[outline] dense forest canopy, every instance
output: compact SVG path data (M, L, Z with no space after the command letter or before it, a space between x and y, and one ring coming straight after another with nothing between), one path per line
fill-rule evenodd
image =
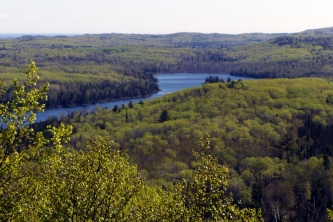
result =
M0 132L0 221L7 221L209 221L263 221L260 209L241 208L226 191L228 184L228 167L218 164L216 158L206 153L210 146L210 138L208 133L205 139L201 138L201 145L199 150L193 154L196 166L191 178L177 183L167 189L160 186L147 186L134 165L130 165L126 153L118 151L110 139L96 138L87 140L80 150L74 148L68 145L72 129L71 125L60 123L58 127L49 125L43 129L45 134L35 131L31 127L36 116L35 112L44 110L45 105L39 102L46 99L49 84L45 83L43 87L37 87L38 78L36 64L32 61L26 76L25 84L21 84L14 78L13 83L13 100L0 104L0 121L2 128ZM0 94L6 93L1 86Z
M190 178L196 163L192 158L192 149L199 150L198 139L209 132L211 136L209 153L230 169L230 178L227 192L233 195L234 200L242 202L242 207L259 207L263 209L263 213L266 221L324 221L326 217L326 209L333 205L332 188L332 178L333 170L331 165L333 152L333 83L324 79L315 78L291 79L255 80L221 82L185 90L129 107L128 105L111 110L99 109L91 114L80 112L61 117L61 121L69 123L74 127L71 144L78 149L82 149L84 138L92 138L98 135L114 139L114 146L128 153L130 162L138 165L139 172L146 178L148 184L170 186L183 178ZM47 122L35 125L35 129L42 128L44 124L56 124L59 120L50 118Z
M19 38L7 39L0 39L0 77L8 84L13 77L23 79L21 73L26 69L25 65L30 59L34 59L43 70L39 73L44 81L49 81L51 85L47 107L79 105L109 100L134 97L144 97L158 91L157 81L152 74L159 73L185 72L228 73L233 75L260 78L292 77L313 76L329 77L333 74L332 60L332 28L312 30L294 34L264 34L258 33L234 35L189 33L179 33L167 35L108 34L88 35L65 37L24 36ZM8 89L9 92L3 101L8 101L12 89Z
M95 220L99 218L114 220L131 220L164 221L169 219L178 220L218 220L234 218L243 221L251 220L282 221L326 221L333 204L333 162L333 84L331 77L333 70L333 39L332 28L282 35L250 34L232 36L215 34L181 33L169 35L133 35L109 34L60 37L26 36L14 39L0 39L0 77L8 87L2 87L0 108L2 127L0 137L1 150L0 155L0 219L5 220ZM212 76L202 86L170 94L160 98L135 104L130 103L108 110L99 108L92 112L82 111L57 118L52 116L45 122L33 123L35 116L33 112L46 108L38 102L45 102L47 107L78 105L113 99L146 96L158 90L157 80L153 73L188 72L229 73L236 75L269 79L224 82ZM22 76L26 61L34 57L41 65L40 77L42 81L37 83L36 67L32 61L26 81ZM10 81L13 77L19 79L12 86Z

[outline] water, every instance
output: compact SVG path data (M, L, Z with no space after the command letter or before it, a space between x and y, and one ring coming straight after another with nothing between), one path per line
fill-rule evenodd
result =
M141 100L146 100L161 97L166 94L174 92L188 88L202 85L207 77L212 76L218 76L221 80L221 78L226 81L228 77L232 80L236 80L243 79L241 80L250 79L243 77L231 76L227 74L223 74L189 73L175 73L171 74L157 74L154 76L158 79L160 91L156 93L149 97L134 99L129 99L98 103L92 105L72 107L47 109L42 113L37 113L37 121L41 121L45 120L50 116L57 116L66 115L71 112L84 110L93 111L97 106L110 109L116 105L120 106L123 104L128 104L131 100L133 103L137 103Z

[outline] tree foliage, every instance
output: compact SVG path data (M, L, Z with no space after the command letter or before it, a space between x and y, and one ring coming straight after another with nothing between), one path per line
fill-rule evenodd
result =
M197 139L204 136L206 131L210 133L211 148L207 152L228 167L230 176L226 193L231 194L236 202L241 201L241 208L262 207L265 220L297 220L302 221L327 219L326 209L333 204L331 183L333 172L330 162L332 162L333 108L330 98L333 94L333 83L327 79L311 78L300 78L296 79L283 79L230 82L203 85L192 89L188 89L146 102L142 105L136 104L128 112L127 122L125 109L115 112L109 110L101 109L82 118L83 112L79 120L80 113L74 113L62 120L72 123L75 130L71 142L78 149L83 148L81 140L98 135L108 138L113 135L115 148L128 151L130 163L135 163L148 183L169 187L185 178L188 182L192 176L192 171L197 165L193 158L192 148L198 152ZM160 123L159 118L164 109L168 111L171 120ZM56 121L49 118L49 122Z
M161 114L159 120L160 123L162 123L169 120L170 118L167 110L164 109Z
M36 74L37 69L34 62L31 62L25 86L20 86L14 79L14 97L13 101L1 105L2 119L6 126L1 131L0 188L0 220L5 221L193 221L256 221L261 220L261 212L251 209L241 209L233 203L232 199L225 195L228 171L226 167L220 166L215 158L205 154L209 144L209 137L198 153L194 153L198 162L198 166L193 175L192 181L185 180L181 183L177 183L168 189L163 189L158 186L147 186L138 172L136 166L130 165L127 155L115 148L114 142L109 139L98 138L87 140L79 151L68 146L72 127L60 123L58 127L48 126L46 131L51 135L49 139L41 132L35 132L28 123L33 123L35 117L34 110L40 111L45 107L39 104L39 99L45 99L47 91L48 83L41 89L36 88L38 76Z
M49 127L48 130L53 136L50 140L46 139L41 132L37 133L28 125L35 121L36 116L35 111L42 111L45 105L39 103L40 100L47 99L48 83L45 84L42 89L37 89L37 81L39 77L36 73L37 69L34 62L32 61L26 75L27 79L24 85L20 85L16 79L13 80L14 90L14 94L13 99L5 104L0 104L0 108L2 128L0 136L0 184L1 188L0 195L0 220L7 220L22 211L22 201L24 203L25 195L30 194L36 191L30 181L34 174L35 165L46 157L46 149L43 149L45 145L52 147L58 151L62 148L62 142L69 142L69 137L71 133L72 127L61 124L58 128L53 127Z
M152 74L159 73L187 72L202 73L230 73L235 76L244 76L258 78L271 78L313 76L331 76L333 72L332 59L333 41L331 29L323 29L312 32L293 34L262 34L258 33L235 35L207 34L193 33L178 33L170 35L137 35L111 34L89 35L66 37L25 36L14 39L0 39L1 50L0 63L0 76L8 81L14 76L18 76L27 60L32 56L44 67L41 73L44 80L52 83L49 92L49 99L46 103L46 107L70 106L87 104L116 99L139 97L144 97L158 91L157 81ZM10 89L5 98L10 101ZM208 82L216 82L216 79L209 79Z
M197 167L193 174L193 178L192 181L184 181L182 184L182 191L185 205L188 210L188 220L191 221L264 221L261 217L261 210L257 211L254 209L241 209L235 204L233 204L233 199L226 194L228 183L227 177L229 172L227 167L218 164L218 160L210 155L206 155L207 151L210 147L210 139L208 134L205 141L201 141L201 146L198 152L194 152L194 157L197 162Z

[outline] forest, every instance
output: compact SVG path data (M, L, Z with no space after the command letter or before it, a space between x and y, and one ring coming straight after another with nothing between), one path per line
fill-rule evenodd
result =
M35 112L44 110L45 104L39 103L46 99L49 86L47 82L41 87L36 87L39 78L36 65L32 60L25 84L20 84L17 80L13 80L14 94L13 98L10 102L0 104L0 122L2 127L0 134L0 221L7 221L208 221L263 221L260 209L250 208L242 208L235 203L231 195L225 194L228 186L228 168L218 163L216 158L207 153L210 148L210 137L208 133L202 139L199 151L193 151L193 159L197 163L191 179L179 181L169 188L148 185L138 171L136 166L129 163L127 153L119 151L110 138L95 137L86 141L81 150L69 145L70 137L73 127L69 124L60 123L57 127L49 125L44 129L45 137L42 131L38 132L31 128L36 116ZM5 94L5 90L0 90L1 94Z
M302 221L333 221L333 82L333 27L290 34L253 34L231 35L191 33L180 33L169 35L138 35L108 34L62 37L25 36L13 39L0 39L0 77L3 81L0 92L1 129L0 134L0 221L103 221ZM214 76L208 77L202 86L184 90L135 104L131 103L110 109L98 108L93 111L72 112L60 117L49 117L46 121L34 123L35 113L48 107L71 106L123 98L143 97L159 90L154 73L185 72L228 73L233 75L260 78L255 80L224 81ZM39 66L38 72L34 61L26 73L26 62L33 58Z
M265 221L325 221L327 208L331 208L333 203L332 186L333 122L333 82L318 78L297 78L291 79L254 80L222 82L204 85L200 87L185 90L139 104L129 105L110 110L99 109L91 113L84 112L72 113L60 118L50 118L45 122L33 125L37 132L47 125L56 125L60 121L74 126L70 144L78 150L84 149L86 139L100 136L113 139L116 149L128 153L130 163L137 165L139 173L145 178L147 184L154 186L172 187L174 183L191 178L196 165L193 159L192 150L196 151L200 150L199 138L203 138L209 131L211 148L208 153L217 158L218 162L229 168L229 184L227 192L236 201L241 201L240 207L262 209Z
M152 74L182 72L229 73L235 76L243 76L257 78L329 77L333 72L332 61L333 45L332 28L313 30L292 34L262 34L258 33L234 35L189 33L179 33L167 35L103 34L64 37L24 36L19 38L5 39L0 39L0 75L7 85L14 78L24 80L23 72L27 69L26 64L32 59L39 65L41 80L50 83L49 98L46 104L47 108L81 105L111 100L138 97L144 97L158 91L158 83ZM12 88L8 88L4 101L8 101L12 95Z

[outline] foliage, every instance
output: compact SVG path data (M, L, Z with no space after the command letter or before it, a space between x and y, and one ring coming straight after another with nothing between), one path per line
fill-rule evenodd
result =
M192 182L183 181L182 191L185 204L189 212L189 221L264 221L261 217L261 212L253 209L240 209L237 205L233 204L233 200L231 197L227 197L226 194L228 183L227 179L228 173L228 168L218 164L217 159L211 156L206 154L207 151L210 147L210 142L209 135L207 135L206 141L202 141L201 147L198 152L194 152L194 157L198 163L197 169L194 171L193 180Z
M159 121L161 123L162 123L169 120L170 118L167 110L163 110L160 116Z
M36 73L37 69L33 61L27 74L27 81L25 86L20 86L14 79L14 100L5 104L1 104L2 119L6 126L1 131L0 188L0 220L5 221L141 221L190 221L194 219L198 221L248 221L261 220L260 210L242 209L232 203L232 199L224 196L227 172L227 168L218 165L215 159L200 152L199 166L194 174L192 182L177 183L168 190L155 186L149 187L145 185L135 166L129 164L127 155L114 148L114 142L101 137L87 141L81 150L77 150L65 145L69 143L72 127L60 123L58 127L48 126L46 130L51 136L48 140L41 131L36 133L25 121L33 123L35 117L34 110L41 110L45 107L39 105L39 99L45 99L48 87L48 83L41 90L36 87L38 77Z
M71 138L72 145L79 149L84 148L82 141L86 138L99 135L109 139L111 134L114 139L114 147L128 152L130 163L136 164L149 185L162 185L170 189L175 182L181 182L184 177L189 182L198 163L193 160L193 150L198 152L197 138L203 137L206 132L210 133L211 148L207 152L229 168L229 176L227 192L236 202L241 201L241 208L262 207L265 220L297 220L301 221L316 220L325 220L327 207L333 204L331 189L333 170L331 164L332 160L333 132L333 107L330 101L333 94L333 83L325 79L311 78L283 79L246 81L209 84L167 95L163 97L140 104L134 104L132 109L127 109L127 122L125 109L115 112L103 109L86 115L82 113L73 113L61 119L72 124L75 132ZM159 122L160 115L164 109L168 111L169 121ZM57 121L50 117L49 123Z
M1 188L0 195L0 220L7 220L22 211L20 205L24 200L24 196L28 193L34 192L30 179L34 173L34 164L26 164L32 160L41 162L44 157L40 157L41 153L46 152L41 148L48 144L58 151L62 146L62 142L68 142L72 129L70 126L66 127L62 123L59 128L50 127L49 130L53 136L51 140L48 140L40 133L35 134L34 130L27 124L33 123L36 117L35 111L42 111L45 107L39 103L39 100L46 99L47 95L48 86L47 82L41 90L36 87L38 78L36 73L37 69L34 62L32 61L26 76L27 78L25 85L20 85L16 79L13 80L14 90L14 94L13 99L5 104L0 104L0 107L2 128L0 136L0 144L1 148L0 155L0 184Z
M52 220L61 221L97 221L108 220L118 221L123 220L125 207L131 199L142 188L142 182L136 171L135 167L131 166L127 163L126 156L121 155L120 152L112 149L112 143L100 139L88 142L85 150L80 152L72 151L65 151L59 155L58 163L53 165L49 163L41 165L37 170L40 174L34 180L37 189L39 187L40 203L38 206L30 204L35 202L29 194L24 200L24 206L28 206L27 213L22 215L22 221L24 218L34 218L38 220L48 221ZM42 188L39 184L43 184Z
M327 209L328 215L328 219L332 221L333 219L333 211L331 209Z
M148 187L144 188L131 206L132 210L132 215L139 215L134 219L148 221L263 221L260 210L252 209L240 209L233 201L231 197L227 197L225 193L228 184L227 179L228 175L228 171L227 167L218 164L216 158L206 154L206 151L209 147L210 140L208 135L205 142L203 140L199 152L194 152L198 165L193 174L193 178L177 183L169 190L164 190L154 187ZM155 212L152 215L149 211ZM148 192L151 192L150 197Z
M244 76L258 78L275 78L286 77L319 76L329 77L333 74L332 59L332 32L328 29L324 29L294 34L262 34L258 33L235 35L188 33L179 33L168 35L105 34L64 37L25 36L14 39L0 39L0 78L10 81L12 77L18 78L28 58L32 57L44 68L40 74L44 80L52 83L49 93L49 99L45 106L50 107L79 105L115 99L143 97L158 91L157 81L151 74L179 72L230 73L236 76ZM10 91L5 96L6 101L10 101Z

